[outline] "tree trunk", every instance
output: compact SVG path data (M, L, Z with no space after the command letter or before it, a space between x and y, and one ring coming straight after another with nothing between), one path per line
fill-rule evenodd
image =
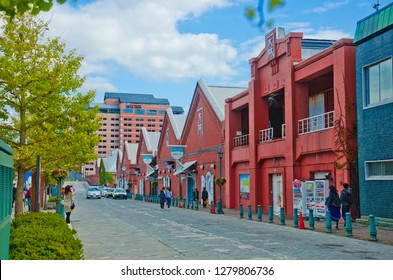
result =
M23 214L24 208L24 182L25 172L21 166L19 164L17 167L17 176L18 178L17 183L17 187L15 203L15 215L19 215Z

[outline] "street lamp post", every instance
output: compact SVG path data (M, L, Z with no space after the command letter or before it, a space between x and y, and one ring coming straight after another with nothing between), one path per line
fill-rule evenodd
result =
M218 214L224 214L222 208L222 186L220 183L219 188L219 203ZM220 149L217 154L218 154L219 162L220 166L219 167L219 174L220 180L222 177L222 163L223 153L220 147Z
M123 185L123 189L125 189L125 177L124 173L126 169L126 168L124 165L122 168L122 178L123 176L122 181Z

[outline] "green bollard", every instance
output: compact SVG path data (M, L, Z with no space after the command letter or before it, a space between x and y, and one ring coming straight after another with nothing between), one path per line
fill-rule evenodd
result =
M315 225L313 213L313 209L309 209L309 230L313 230L316 228L314 227Z
M196 201L194 209L197 211L198 211L198 206L199 208L198 201Z
M65 211L64 202L60 202L60 214L64 219L65 217Z
M298 223L299 223L298 213L298 209L296 208L294 208L294 228L298 228L299 227Z
M375 219L374 215L369 215L369 224L370 230L369 228L370 236L369 241L378 241L377 236L377 231L376 226Z
M326 213L326 224L325 222L326 226L326 233L332 233L332 228L331 215L329 210L327 210Z
M241 203L240 202L239 209L240 218L243 218L244 216L243 204Z
M345 217L346 221L346 227L345 225L346 232L346 236L348 237L350 237L354 236L352 234L352 229L351 214L348 212Z
M284 209L282 206L280 209L280 221L281 225L285 225L285 216Z
M258 221L260 221L261 223L262 219L262 214L261 205L258 205L257 208L257 215Z
M268 213L269 223L273 223L273 207L271 204L269 207Z
M251 204L248 204L248 219L251 220L252 220L252 215Z
M212 213L213 203L214 202L210 201L210 213Z
M189 201L186 201L187 207L187 209L191 209L190 208L191 201L187 200Z

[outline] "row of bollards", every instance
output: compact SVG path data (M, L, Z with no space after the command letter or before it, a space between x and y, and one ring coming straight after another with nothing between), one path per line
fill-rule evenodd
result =
M378 241L377 236L377 232L374 215L369 215L369 223L370 241ZM346 213L345 220L345 228L347 237L353 237L352 230L352 222L350 213ZM294 227L296 228L305 229L305 226L299 227L299 215L301 220L300 223L304 225L302 213L298 213L298 209L296 207L294 210ZM332 233L332 222L330 213L327 209L326 214L325 226L326 228L325 233ZM309 230L315 230L315 221L314 216L313 209L308 209L309 213ZM270 205L268 209L268 222L273 224L273 207ZM283 206L280 210L280 224L285 226L285 214ZM257 217L258 221L262 222L262 212L261 205L257 205ZM247 211L247 216L249 220L252 220L252 209L250 204L248 204ZM239 204L239 212L240 218L244 218L244 213L243 204Z

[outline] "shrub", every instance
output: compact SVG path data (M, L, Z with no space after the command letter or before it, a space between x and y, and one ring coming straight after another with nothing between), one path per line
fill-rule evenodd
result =
M83 259L83 246L80 240L74 236L76 230L70 230L63 217L56 213L40 212L30 212L25 214L16 216L11 225L11 229L9 257L10 260L79 260Z
M56 196L52 196L46 201L49 202L56 202L57 201L57 197Z

